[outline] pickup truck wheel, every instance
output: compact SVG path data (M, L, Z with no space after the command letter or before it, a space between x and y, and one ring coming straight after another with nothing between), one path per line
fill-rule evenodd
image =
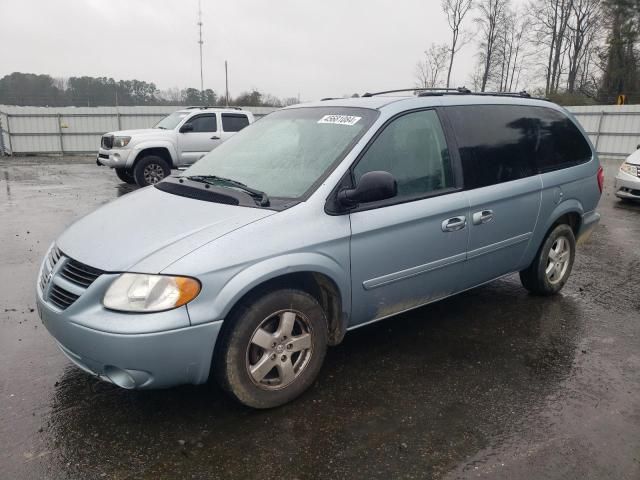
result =
M222 387L244 405L255 408L273 408L284 404L296 398L312 385L320 370L327 348L327 321L323 310L315 298L305 292L291 289L280 289L253 298L238 306L225 322L229 323L216 347L213 369Z
M520 272L520 278L523 285L526 289L535 294L548 296L558 293L563 287L567 281L571 272L575 257L576 245L575 237L570 226L565 224L559 224L548 235L539 250L531 265L526 269Z
M147 155L137 161L133 169L133 176L137 184L142 187L157 183L170 175L171 170L169 164L161 157L154 155Z
M130 169L122 168L116 168L115 170L117 175L120 180L126 183L131 184L135 184L136 182Z

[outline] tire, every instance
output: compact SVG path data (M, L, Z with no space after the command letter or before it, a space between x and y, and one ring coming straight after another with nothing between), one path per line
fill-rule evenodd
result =
M291 289L279 289L249 298L234 309L227 320L228 326L222 333L214 354L212 369L221 387L239 402L252 408L263 409L276 407L291 401L300 395L313 384L321 368L327 349L327 321L323 310L315 298L305 292Z
M115 170L117 175L120 180L128 184L135 184L136 182L130 169L122 168L116 168Z
M563 223L554 227L547 236L530 266L526 269L520 272L520 278L523 286L532 293L547 296L557 294L566 283L570 275L575 258L576 244L574 233L570 226Z
M137 184L142 187L155 184L170 175L171 169L166 160L161 157L154 155L147 155L137 161L133 169L133 176Z

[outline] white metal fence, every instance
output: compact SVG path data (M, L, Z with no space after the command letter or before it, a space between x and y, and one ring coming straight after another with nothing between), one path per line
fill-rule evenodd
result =
M604 158L624 158L634 151L640 143L640 105L630 105L618 106L608 105L604 106L590 106L568 107L589 135L599 155Z
M0 105L0 154L71 154L96 153L102 136L105 132L151 127L165 116L184 107L178 106L109 107L22 107ZM264 116L276 109L269 107L243 107L257 117Z
M98 147L101 135L110 131L150 127L166 115L183 107L176 106L112 107L21 107L0 105L0 153L9 154L68 154L95 153ZM604 157L622 158L635 150L640 142L640 105L616 106L594 106L568 107L587 132L600 155ZM275 108L265 107L244 107L258 117L270 113Z

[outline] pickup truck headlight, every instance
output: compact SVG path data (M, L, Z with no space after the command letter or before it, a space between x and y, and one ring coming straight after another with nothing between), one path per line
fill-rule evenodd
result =
M626 162L625 162L621 165L620 169L624 172L633 176L639 176L638 173L638 167L635 165L630 164Z
M113 140L113 147L116 148L122 148L126 147L129 143L132 137L128 136L115 136Z
M199 282L193 278L159 275L124 273L114 280L104 296L103 304L106 308L118 311L143 313L158 312L173 309L186 304L192 300L199 294L201 287Z

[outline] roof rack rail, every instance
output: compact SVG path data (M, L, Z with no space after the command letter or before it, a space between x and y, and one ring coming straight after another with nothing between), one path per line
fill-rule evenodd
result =
M321 101L337 100L341 98L335 97L324 97L326 98L322 98Z
M188 110L191 109L225 109L242 110L242 108L241 107L231 106L188 106L184 108Z
M468 93L472 93L464 87L452 88L426 88L412 87L414 88L397 89L393 90L381 91L372 93L368 92L363 94L362 97L369 97L386 94L392 93L409 92L440 92L445 93L445 92Z
M534 97L524 90L519 92L474 92L463 86L464 87L452 88L415 88L390 90L372 93L367 92L361 96L363 97L369 97L391 93L408 92L414 92L418 97L425 96L459 95L471 95L488 96L520 98L528 98L549 101L549 99Z

